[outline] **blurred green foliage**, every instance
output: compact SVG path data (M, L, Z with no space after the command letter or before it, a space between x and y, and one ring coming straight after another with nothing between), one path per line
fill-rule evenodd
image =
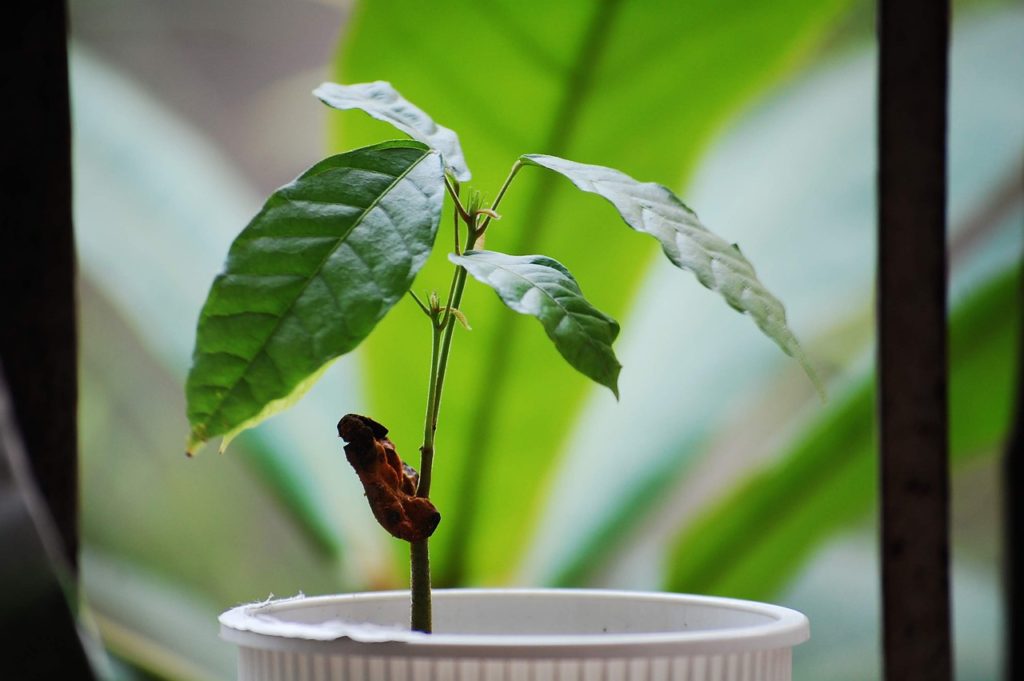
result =
M412 101L459 134L478 190L494 192L520 153L545 153L619 168L635 178L677 186L691 171L712 137L741 106L791 68L825 32L847 3L797 0L765 4L736 1L658 4L611 1L531 4L529 12L518 2L465 2L449 3L446 13L418 2L363 3L357 7L337 57L336 76L340 83L386 79ZM488 292L469 287L463 305L475 331L456 340L440 421L432 496L445 518L432 540L436 584L499 584L511 576L537 518L552 470L589 386L566 367L541 335L521 332L527 322L493 305ZM611 208L581 196L555 177L523 171L501 206L504 217L487 234L487 247L512 254L553 253L576 276L589 300L616 318L623 318L654 249L621 229ZM425 375L428 329L412 305L396 309L367 341L366 385L373 417L388 425L400 450L413 451L422 411L422 391L408 388L411 377ZM352 148L394 134L358 113L332 116L336 148ZM418 289L444 289L445 262L434 260L414 285Z
M666 589L762 600L773 599L815 548L837 531L863 516L876 501L877 464L874 379L868 377L855 381L776 462L739 483L716 502L674 542L666 570ZM1013 373L1020 331L1019 272L1014 270L1000 274L958 306L951 318L950 351L950 454L955 463L998 450L1012 424Z

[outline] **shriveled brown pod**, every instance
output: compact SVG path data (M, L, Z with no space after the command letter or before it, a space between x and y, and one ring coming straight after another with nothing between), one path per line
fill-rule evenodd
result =
M379 524L395 537L410 542L419 542L431 536L440 521L440 513L428 499L416 496L418 473L402 461L388 436L387 428L370 418L355 414L346 414L338 423L338 435L347 443L344 448L347 460L359 476L372 512Z

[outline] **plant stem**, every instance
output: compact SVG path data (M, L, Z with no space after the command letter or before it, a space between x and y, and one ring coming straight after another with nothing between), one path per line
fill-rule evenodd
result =
M453 217L454 239L453 243L456 255L461 255L460 232L460 216L457 208L453 213ZM455 197L458 198L459 194L459 188L456 184L454 188ZM451 303L449 295L449 305Z
M410 579L412 607L411 612L411 630L432 633L432 612L429 549L428 539L410 544L411 580Z
M490 207L490 211L496 212L499 204L511 183L523 165L522 160L517 160L513 165L509 173ZM479 228L480 233L486 230L492 218L489 214Z
M450 310L460 308L468 272L463 267L458 266L454 276L452 294L448 304L449 311L445 317L443 327L444 335L441 347L437 373L435 378L436 388L433 400L434 408L433 419L433 426L436 431L441 398L456 319ZM468 223L467 241L465 250L472 250L481 232L473 223ZM426 491L429 492L429 477L427 481ZM423 490L423 480L421 476L420 489ZM419 496L427 496L424 492Z
M428 539L410 544L410 585L412 605L410 629L429 633L432 628L432 623L430 589L429 550ZM431 314L432 344L428 396L420 463L420 476L417 494L423 497L429 497L430 478L432 467L436 421L434 405L437 398L437 380L440 351L441 330L432 311Z
M446 312L432 318L432 343L430 377L419 473L418 496L429 498L434 450L434 444L443 387L456 319L450 310L457 309L461 303L467 276L466 270L458 266L454 274ZM428 539L410 544L410 584L412 604L411 613L411 629L429 633L432 629L432 610ZM468 220L467 251L473 246L479 233L474 223L475 219ZM457 189L454 194L457 201Z
M415 293L415 292L410 289L408 293L413 299L424 313L428 315L428 317L431 316L431 312Z
M453 277L446 302L445 312L441 319L441 326L445 325L450 317L453 304L454 294L457 282L457 277ZM453 214L454 230L454 247L456 255L462 255L462 250L459 242L460 232L460 215L457 207ZM454 187L449 189L455 201L459 200L460 186L456 183Z
M436 411L434 406L438 399L437 379L439 370L440 344L442 331L434 319L432 323L432 344L430 378L424 427L423 444L421 448L420 473L417 495L423 497L429 497L430 478L432 467L434 444L434 436L436 429Z
M445 178L445 186L450 196L452 197L457 214L468 224L472 224L472 218L463 206L459 197L459 186L451 182L447 176Z

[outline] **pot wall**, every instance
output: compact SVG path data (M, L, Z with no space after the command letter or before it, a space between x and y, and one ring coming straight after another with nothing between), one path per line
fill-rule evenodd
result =
M292 599L243 606L221 615L222 638L238 645L240 681L790 681L792 647L809 637L806 617L785 608L752 602L671 594L560 590L441 590L434 593L435 634L427 635L407 630L408 594L403 592Z
M620 659L562 659L556 660L393 658L338 654L334 655L239 648L238 681L791 681L791 649L746 652L732 654Z

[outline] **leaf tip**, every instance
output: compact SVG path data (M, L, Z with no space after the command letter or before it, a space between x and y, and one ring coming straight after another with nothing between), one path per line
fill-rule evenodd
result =
M607 387L611 391L617 402L621 401L618 384L618 380L622 365L613 357L615 360L615 367L612 373L608 378L607 382L601 380L601 383Z
M338 84L329 81L325 81L311 91L311 94L325 105L330 106L328 99L330 98L330 92L332 88L339 88Z
M198 426L191 430L186 440L186 444L185 453L188 458L194 458L196 454L206 441L202 427Z
M821 404L824 405L828 403L828 396L825 386L816 370L808 365L805 369L808 373L810 379L815 388Z
M820 401L823 405L828 402L827 395L827 391L819 373L806 354L800 345L796 345L792 352L787 351L800 365L808 379L812 384L818 396Z

